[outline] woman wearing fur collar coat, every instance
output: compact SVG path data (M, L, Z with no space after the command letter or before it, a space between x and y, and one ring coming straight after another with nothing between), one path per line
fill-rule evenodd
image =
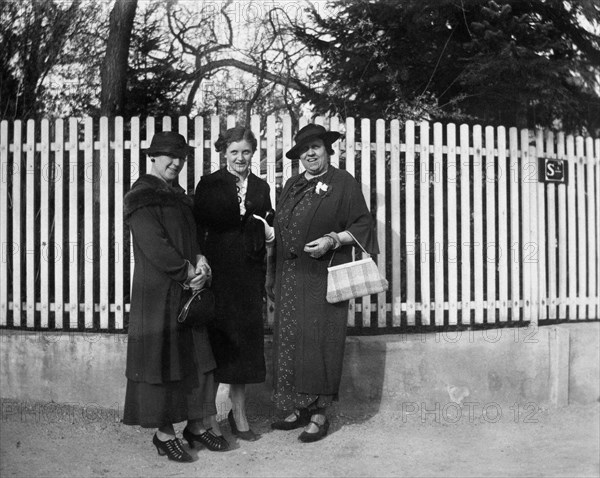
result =
M127 386L123 420L125 424L158 429L153 438L153 443L160 455L167 455L171 461L189 462L194 460L175 436L173 424L187 420L183 435L192 449L197 441L213 451L226 451L230 446L217 428L215 399L217 391L213 375L215 364L206 328L182 328L177 321L183 288L200 289L212 274L197 246L196 230L191 201L176 181L191 149L183 136L173 132L162 132L154 135L150 148L145 151L151 159L151 171L136 181L124 199L125 218L132 233L135 265L132 288L126 371Z

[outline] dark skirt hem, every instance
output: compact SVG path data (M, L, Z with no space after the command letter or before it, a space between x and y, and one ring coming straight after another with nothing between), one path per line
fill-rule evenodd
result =
M158 384L151 384L143 382L138 382L128 379L127 383L123 421L124 425L138 425L144 428L158 428L187 420L197 420L217 414L215 401L217 389L213 374L210 372L205 374L200 374L196 377L191 376L181 381Z

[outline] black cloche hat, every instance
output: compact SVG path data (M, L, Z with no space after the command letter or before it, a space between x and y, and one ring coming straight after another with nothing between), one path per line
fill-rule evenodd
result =
M194 151L194 148L188 145L186 140L182 135L175 132L167 131L155 133L152 139L150 147L146 149L142 149L142 152L149 155L155 155L159 154L172 155L181 158L185 158Z

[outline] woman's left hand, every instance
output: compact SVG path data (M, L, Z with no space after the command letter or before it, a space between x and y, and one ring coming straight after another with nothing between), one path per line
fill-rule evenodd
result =
M314 258L319 258L326 254L329 250L333 248L335 242L329 237L322 237L307 243L304 247L304 251Z
M208 262L205 256L201 254L197 254L196 258L197 258L195 269L196 274L198 274L204 269L209 276L210 276L211 272L210 265L209 267Z
M198 290L203 288L206 283L210 281L212 273L210 268L206 262L204 256L200 256L202 258L198 257L198 261L195 267L194 275L189 282L189 287L193 290Z

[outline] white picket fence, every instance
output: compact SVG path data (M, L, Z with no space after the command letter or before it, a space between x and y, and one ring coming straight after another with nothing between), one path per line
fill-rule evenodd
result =
M380 270L390 281L389 292L351 302L347 325L363 330L395 332L417 326L444 326L598 319L599 291L600 184L600 140L512 128L405 122L361 119L316 118L316 122L345 134L334 146L333 165L345 168L358 179L376 221L381 252L377 258ZM123 195L149 164L140 149L145 148L156 130L176 130L185 136L196 151L179 178L191 194L202 174L220 168L221 160L213 145L222 127L234 125L234 117L179 119L132 118L126 125L123 118L82 119L0 122L0 206L2 257L0 265L0 327L46 330L122 330L126 319L133 258L122 216ZM288 117L254 117L250 124L261 144L251 169L271 183L272 202L276 205L277 187L298 170L298 164L281 155L293 145L292 120ZM568 184L545 184L538 181L538 157L565 159L568 165ZM300 127L309 121L303 117Z

